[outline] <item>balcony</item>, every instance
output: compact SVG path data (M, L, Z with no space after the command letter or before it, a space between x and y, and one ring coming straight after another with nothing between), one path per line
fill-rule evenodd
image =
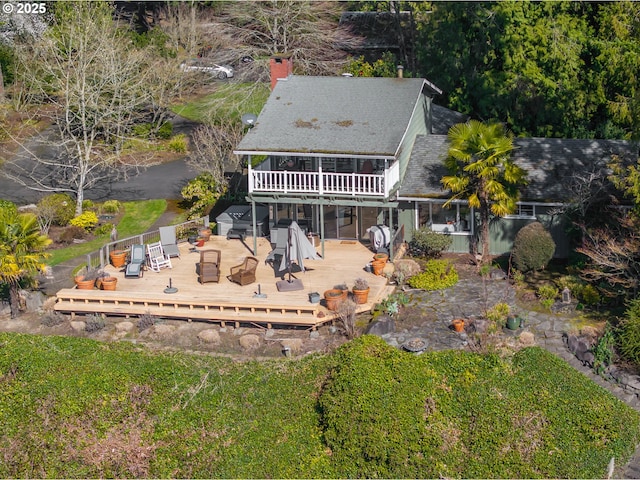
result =
M399 163L395 162L391 167L378 174L344 173L324 172L321 167L316 171L309 172L305 171L268 170L252 169L249 165L248 178L249 193L315 194L320 196L327 195L335 196L368 197L387 198L399 181Z

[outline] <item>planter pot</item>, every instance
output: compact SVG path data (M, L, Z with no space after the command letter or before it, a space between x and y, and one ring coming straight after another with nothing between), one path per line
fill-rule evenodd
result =
M95 287L95 279L87 279L86 281L84 276L79 276L74 278L74 280L78 289L82 289L91 290Z
M331 289L324 292L324 296L327 308L332 311L336 311L341 302L345 299L346 295L346 291L335 289Z
M455 319L452 321L452 325L455 331L460 333L464 331L464 323L465 323L463 319Z
M101 284L101 288L104 290L116 290L117 278L115 277L105 277L104 279L103 277Z
M127 252L122 250L117 250L110 253L110 260L112 265L117 268L123 267L126 264Z
M382 275L382 273L386 265L386 262L381 260L374 260L371 265L372 265L372 270L375 275Z
M352 291L356 304L363 304L367 303L368 297L369 292L370 288L368 288L363 290L359 290L353 289Z
M521 318L517 317L510 316L507 318L506 327L510 330L516 330L521 327L523 322Z
M189 236L188 237L188 243L193 245L194 244L198 243L197 242L198 237L195 235L191 235Z
M317 292L311 292L313 293L309 293L309 302L313 304L319 303L320 301L320 294Z
M198 237L196 244L197 247L203 247L205 242L205 239L202 237Z
M384 253L378 253L373 256L374 263L376 261L381 261L385 263L388 261L389 257L389 255Z
M208 241L209 240L212 233L211 229L207 228L203 228L198 231L199 236L205 240L206 241Z

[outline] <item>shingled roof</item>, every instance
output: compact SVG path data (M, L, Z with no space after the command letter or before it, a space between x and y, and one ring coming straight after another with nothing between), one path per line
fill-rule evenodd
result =
M567 187L576 172L587 172L603 170L614 155L619 156L627 164L635 163L638 158L638 147L636 143L618 140L593 140L534 138L515 138L514 143L515 149L512 155L513 161L528 172L528 183L521 191L521 201L560 202L569 200L570 191ZM446 197L450 194L442 188L440 180L447 172L443 162L447 154L449 143L446 135L420 135L416 139L408 167L399 192L400 197Z
M234 151L238 154L285 154L368 155L383 158L391 158L396 155L421 95L430 96L441 91L424 79L298 76L293 75L284 80L279 80L259 116L255 125L245 136Z

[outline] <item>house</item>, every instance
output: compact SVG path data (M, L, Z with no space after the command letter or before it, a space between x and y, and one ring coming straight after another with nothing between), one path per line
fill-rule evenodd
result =
M464 115L436 105L431 100L442 91L425 79L402 78L401 69L397 78L293 76L290 56L271 58L272 92L263 109L233 153L248 157L248 199L255 213L256 204L268 205L273 244L280 228L294 220L321 239L368 239L369 227L382 224L389 226L392 246L410 238L414 229L427 225L436 231L452 235L454 239L451 251L469 253L471 240L478 230L476 214L463 200L444 206L450 194L442 189L440 179L445 174L443 162L448 150L446 133L454 125L468 120ZM600 167L616 154L635 162L638 153L635 145L621 141L570 140L534 138L517 138L513 159L529 172L529 183L523 190L517 214L492 222L492 254L510 251L516 233L524 225L538 218L549 227L558 245L556 256L567 256L569 247L564 233L565 221L556 211L568 198L567 184L573 172Z
M566 232L569 223L559 209L573 197L572 186L576 174L584 174L606 170L608 164L615 155L628 164L634 164L638 158L638 148L636 143L618 140L594 140L539 138L515 138L511 160L527 172L527 184L520 189L521 196L515 213L502 218L495 218L490 224L490 243L492 256L510 252L517 232L528 223L539 220L550 231L556 243L555 257L566 258L571 250ZM453 235L452 252L469 252L472 237L477 233L478 219L474 210L469 208L466 201L454 201L445 206L451 194L442 188L440 180L447 172L443 162L447 154L448 144L447 135L420 135L416 139L408 167L397 196L399 211L406 212L401 220L409 231L428 225L432 230Z
M442 92L425 79L298 76L292 74L292 66L289 56L271 58L272 92L255 122L233 152L249 157L248 198L254 208L256 203L269 205L272 228L277 233L279 222L293 220L322 239L329 238L360 239L367 238L367 229L378 224L396 225L397 193L408 164L416 137L433 133L433 96ZM451 125L455 124L456 113L451 112ZM440 117L447 117L447 112L439 112Z

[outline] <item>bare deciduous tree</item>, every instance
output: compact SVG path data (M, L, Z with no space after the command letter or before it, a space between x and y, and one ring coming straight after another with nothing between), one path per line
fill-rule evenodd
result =
M131 170L143 167L139 157L122 156L122 147L144 106L149 104L147 56L145 51L135 48L123 31L117 28L112 18L111 5L100 2L75 2L62 5L54 23L41 38L32 43L17 44L20 65L19 76L31 97L46 101L48 107L39 113L49 117L57 131L57 135L48 134L39 144L32 142L22 145L21 154L15 156L3 170L4 174L28 188L45 192L70 192L76 197L76 213L81 214L85 191L100 182L111 182L126 177Z

